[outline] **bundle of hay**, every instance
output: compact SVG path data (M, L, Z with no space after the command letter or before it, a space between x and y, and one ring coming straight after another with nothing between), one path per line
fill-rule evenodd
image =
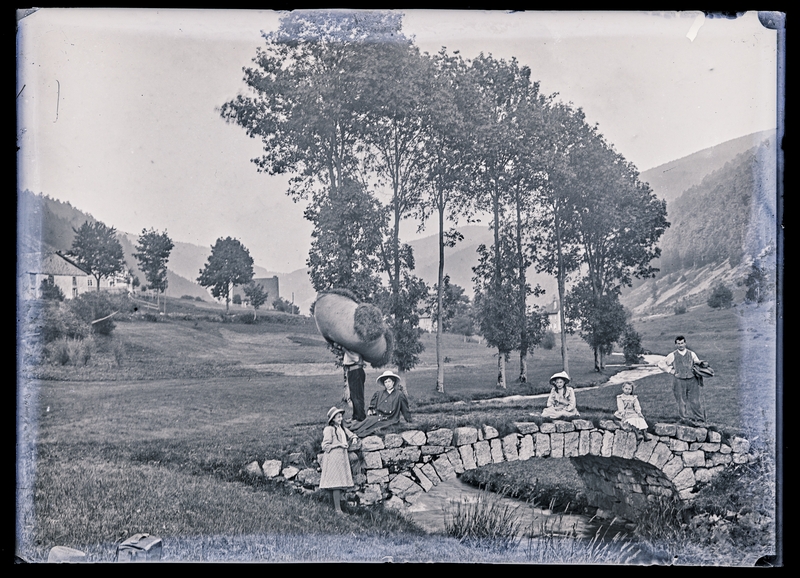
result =
M338 290L320 294L314 304L313 313L318 330L323 337L330 342L334 342L350 350L358 353L375 368L385 365L391 357L392 341L391 331L385 324L381 310L372 304L359 303L350 292Z

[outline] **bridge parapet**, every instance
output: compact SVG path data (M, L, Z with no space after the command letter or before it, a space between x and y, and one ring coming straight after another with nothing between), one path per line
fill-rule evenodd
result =
M496 463L542 458L570 458L585 482L590 503L629 519L650 500L663 496L675 496L689 501L700 485L706 483L729 466L755 461L748 440L706 428L666 423L656 423L649 440L637 440L634 432L623 430L615 420L600 420L597 426L590 420L577 419L569 421L558 420L539 424L532 422L518 422L514 424L516 431L502 437L492 426L475 427L441 428L430 431L413 430L366 437L350 455L356 486L356 496L363 505L383 501L389 506L401 508L416 502L421 494L444 480L452 479L465 471ZM316 466L302 470L290 466L282 469L275 459L263 464L264 474L271 478L280 475L312 490L318 485L322 453Z

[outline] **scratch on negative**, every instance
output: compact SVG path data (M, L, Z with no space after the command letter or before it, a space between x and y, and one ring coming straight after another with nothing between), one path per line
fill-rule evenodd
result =
M60 82L56 79L58 89L57 100L56 119L55 117L54 123L57 122L58 118L59 109L60 97Z
M20 90L16 97L16 98L20 98L19 97L26 86L25 83L22 88Z

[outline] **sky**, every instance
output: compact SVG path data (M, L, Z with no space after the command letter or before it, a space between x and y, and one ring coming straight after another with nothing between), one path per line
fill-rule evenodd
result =
M17 104L18 186L71 204L118 230L138 235L144 227L167 231L173 240L210 247L220 237L234 236L248 248L256 264L271 271L287 273L305 267L312 225L303 219L303 205L294 203L285 193L288 177L259 174L250 159L262 155L261 142L248 138L243 129L223 122L217 108L246 89L241 74L264 43L261 33L278 27L280 13L269 11L217 11L82 9L41 9L17 22ZM741 136L776 127L777 33L763 27L754 11L735 19L705 17L700 13L408 11L402 28L424 52L438 52L443 46L470 59L482 52L529 66L542 91L582 108L615 148L642 171ZM424 236L410 222L401 233L405 241Z

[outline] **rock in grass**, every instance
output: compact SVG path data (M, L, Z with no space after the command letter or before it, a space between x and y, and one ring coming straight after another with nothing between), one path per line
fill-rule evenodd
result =
M245 474L255 477L261 477L263 474L260 466L257 461L253 461L247 465L244 469Z
M287 466L289 467L284 468L281 473L284 478L288 480L294 478L299 472L298 468L291 466Z
M55 546L49 551L47 562L50 563L73 563L86 562L86 554L79 550L63 546Z
M282 465L280 460L266 460L262 466L263 473L265 477L269 478L273 478L279 475L281 470L281 465Z

